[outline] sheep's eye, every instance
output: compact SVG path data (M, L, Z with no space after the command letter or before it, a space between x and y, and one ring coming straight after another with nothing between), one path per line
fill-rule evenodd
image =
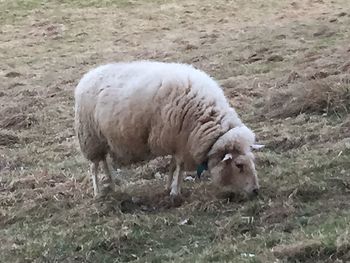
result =
M244 168L243 164L236 164L237 168L239 169L242 174L244 170Z

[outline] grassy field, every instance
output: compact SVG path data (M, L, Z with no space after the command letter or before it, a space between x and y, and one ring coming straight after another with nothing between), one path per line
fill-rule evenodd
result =
M0 0L0 258L0 262L303 262L350 262L350 104L350 2L346 0L234 0L193 0L185 1L145 0L140 1L122 0ZM73 121L73 91L80 78L89 69L105 62L144 59L191 63L217 79L244 122L256 132L258 142L267 146L257 154L257 168L262 187L259 199L247 201L225 198L217 194L206 178L195 182L185 182L185 201L178 207L173 207L163 191L167 161L160 160L116 172L124 181L121 189L97 199L93 198L92 186L88 176L89 163L80 154L74 134ZM157 170L161 176L153 177Z

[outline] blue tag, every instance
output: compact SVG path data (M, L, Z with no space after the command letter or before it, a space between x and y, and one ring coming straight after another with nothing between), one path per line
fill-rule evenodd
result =
M208 169L207 163L206 162L201 164L197 167L197 177L200 178L202 173L203 173L203 171Z

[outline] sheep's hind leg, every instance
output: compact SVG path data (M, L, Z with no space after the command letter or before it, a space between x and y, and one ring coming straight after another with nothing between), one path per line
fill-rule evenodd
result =
M91 175L93 186L94 194L95 198L99 193L98 178L98 173L99 161L94 161L91 165Z
M106 175L109 183L114 183L118 185L120 185L120 180L116 178L114 180L113 178L108 164L106 159L104 159L103 162L103 168L104 172Z
M108 180L111 184L113 181L112 176L110 170L108 166L108 164L105 158L103 161L103 168L104 172L107 177Z

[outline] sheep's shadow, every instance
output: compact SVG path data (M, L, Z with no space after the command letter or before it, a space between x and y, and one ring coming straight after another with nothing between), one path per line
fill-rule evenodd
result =
M190 198L191 194L189 190L183 190L182 195L175 198L171 198L168 191L160 190L160 191L134 196L125 200L121 201L120 205L120 209L122 213L132 213L140 211L150 213L155 213L179 207L186 202L190 202Z
M183 189L181 197L175 198L171 198L168 191L162 189L139 192L135 193L112 189L109 187L103 191L102 191L100 195L96 197L94 202L99 212L103 214L118 213L120 212L125 214L127 213L131 214L136 213L156 213L175 208L181 206L185 202L190 202L191 193L189 189Z
M164 188L157 184L153 185L145 185L132 189L123 190L117 189L112 189L108 186L95 200L95 205L100 214L116 214L120 213L127 214L150 213L157 213L168 210L174 209L178 207L200 201L204 203L217 199L217 201L222 200L226 200L226 202L240 203L246 200L244 196L230 192L217 193L214 195L210 195L208 191L204 191L204 185L198 185L195 187L183 187L181 197L175 198L171 198L168 191L164 190Z

